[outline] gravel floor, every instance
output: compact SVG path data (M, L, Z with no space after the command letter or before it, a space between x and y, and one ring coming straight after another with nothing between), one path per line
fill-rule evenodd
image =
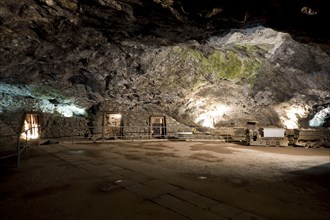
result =
M95 206L98 201L104 202L106 198L100 198L95 188L102 188L103 181L93 176L78 167L72 162L63 160L68 155L83 155L102 165L109 163L165 182L191 191L268 219L330 219L330 149L326 148L312 149L284 147L250 147L227 143L209 142L170 142L115 142L100 144L73 144L65 143L48 146L61 149L61 151L53 154L44 151L42 145L29 151L28 159L23 161L22 167L18 170L5 164L1 165L0 200L0 214L4 215L11 219L18 217L38 219L26 209L36 209L43 214L56 201L55 209L49 209L54 212L51 216L58 217L56 210L68 219L94 219L109 219L109 215L103 215L105 209L104 205ZM130 198L128 206L135 210L134 217L142 219L151 219L159 213L159 218L174 219L173 213L155 207L151 204L144 203L130 194L122 193L114 196L120 201L124 198ZM119 217L125 208L113 206L117 210L110 219L128 219L129 213ZM74 210L89 206L94 211L88 214L84 212L75 212ZM41 215L39 219L56 219L46 215ZM23 210L20 215L14 211L18 207ZM124 206L125 201L117 203ZM57 157L62 154L62 160ZM27 200L27 206L22 205ZM80 198L86 203L85 206ZM67 209L72 211L62 211Z

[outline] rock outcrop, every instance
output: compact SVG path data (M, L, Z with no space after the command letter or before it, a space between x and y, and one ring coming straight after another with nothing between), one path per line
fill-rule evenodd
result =
M224 126L242 126L249 120L257 120L264 125L284 126L291 128L299 126L308 127L309 122L318 111L328 108L330 102L330 74L329 39L328 34L315 28L315 22L322 22L327 18L319 1L314 5L306 1L304 11L300 2L284 10L285 1L270 1L266 3L259 1L248 1L251 5L238 1L243 6L239 10L234 4L207 1L202 5L188 1L95 0L91 1L64 0L23 1L0 2L0 113L26 111L35 111L59 114L68 117L78 115L90 120L95 118L97 106L107 106L109 102L127 111L160 112L187 126L203 126L213 128ZM325 115L319 126L327 126L329 115ZM283 9L282 18L273 14ZM298 22L299 17L305 24ZM295 13L290 18L290 12Z

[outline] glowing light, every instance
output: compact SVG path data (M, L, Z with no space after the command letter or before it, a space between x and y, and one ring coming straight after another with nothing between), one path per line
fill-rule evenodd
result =
M230 108L226 106L222 105L216 105L210 107L210 110L206 111L203 113L199 114L197 118L195 120L196 123L200 124L205 127L214 128L214 125L222 119L224 114L229 111Z
M299 118L304 117L306 116L306 112L303 107L297 106L290 106L285 112L286 115L283 117L281 117L282 120L285 127L289 129L299 128L298 127L298 122Z
M73 104L59 104L55 105L47 100L41 100L38 107L39 107L42 112L46 112L51 113L57 112L64 116L65 117L71 117L74 115L78 115L83 116L87 113L86 112L84 108L80 108ZM66 101L68 101L67 99Z
M81 108L76 107L78 106L72 105L61 105L56 107L56 110L65 117L72 117L74 115L85 115L86 113L85 109Z
M301 13L312 16L315 15L319 14L318 13L317 11L312 9L312 8L306 6L301 8Z
M326 107L328 108L325 108L316 113L313 118L309 121L309 125L312 127L318 127L322 126L325 122L326 119L330 117L330 107Z
M199 123L200 124L204 127L206 127L213 128L214 126L214 119L212 115L212 113L205 113L200 115L196 118L195 122Z
M113 126L117 127L120 126L120 121L122 117L122 115L120 114L106 114L106 121L107 125Z
M31 140L32 139L38 139L39 135L39 127L38 122L34 116L32 115L31 114L30 121L31 119L30 124L25 118L24 123L24 131L21 135L21 139Z
M121 119L122 115L120 114L111 114L112 117L116 119Z

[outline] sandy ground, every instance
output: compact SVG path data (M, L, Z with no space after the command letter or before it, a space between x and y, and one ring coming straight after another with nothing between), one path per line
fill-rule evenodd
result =
M96 167L109 164L150 177L215 200L267 219L330 219L330 148L310 149L286 147L250 147L227 143L185 142L113 142L101 144L74 144L66 143L33 147L28 152L27 159L23 160L21 168L17 170L10 161L1 161L0 192L0 219L16 219L20 218L29 219L190 219L156 204L151 200L142 198L122 188L117 188L113 190L106 190L109 183L106 179L81 167L72 159L77 154L89 159ZM53 154L49 149L61 149Z

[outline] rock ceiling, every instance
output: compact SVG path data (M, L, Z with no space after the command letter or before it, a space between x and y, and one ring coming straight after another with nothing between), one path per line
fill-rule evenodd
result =
M327 12L326 1L318 0L269 0L205 0L201 1L177 0L12 0L0 2L0 111L35 110L65 112L65 108L73 109L79 106L87 109L106 101L121 103L132 110L137 106L156 106L179 121L188 123L200 123L207 117L212 117L215 124L226 124L240 123L245 119L253 119L262 117L265 124L286 125L285 121L291 118L296 123L306 124L318 110L327 109L330 102L329 52L330 38L326 28L330 13Z
M233 28L239 28L257 25L267 26L280 31L289 32L296 39L303 41L328 42L329 36L325 27L330 17L324 0L296 0L292 1L282 0L272 0L268 1L256 0L205 0L201 1L179 0L62 0L31 0L26 1L12 0L1 2L1 11L0 22L2 29L7 27L15 31L26 29L32 31L44 40L51 41L62 31L69 28L76 27L77 31L83 27L96 29L104 34L111 41L121 41L128 38L145 40L145 36L166 43L194 40L201 41L213 35L222 34Z

